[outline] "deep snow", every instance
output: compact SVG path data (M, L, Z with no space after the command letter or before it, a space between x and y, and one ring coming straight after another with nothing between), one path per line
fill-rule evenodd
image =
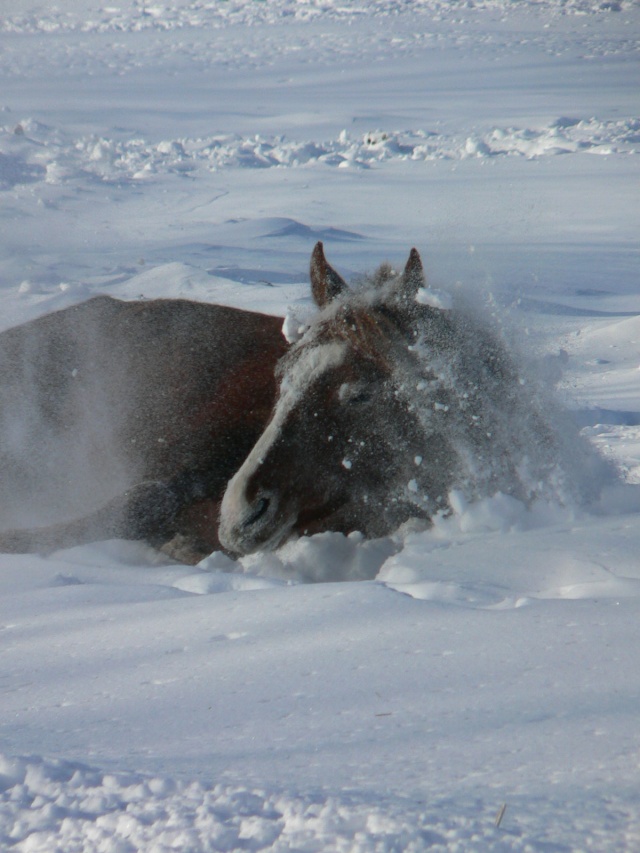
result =
M640 844L638 603L640 594L640 293L638 286L640 103L640 10L635 2L475 0L473 5L432 0L357 2L118 2L103 6L79 0L49 5L17 0L0 6L0 324L2 329L101 292L128 298L178 295L303 317L309 306L306 266L314 240L322 239L332 263L348 278L387 259L398 266L417 244L434 288L474 294L517 344L559 380L560 394L591 441L620 467L621 477L591 510L538 506L533 513L499 496L467 506L428 532L405 532L375 543L328 533L234 562L217 553L194 569L168 563L142 545L110 541L45 556L1 556L0 846L28 851L231 850L634 850Z

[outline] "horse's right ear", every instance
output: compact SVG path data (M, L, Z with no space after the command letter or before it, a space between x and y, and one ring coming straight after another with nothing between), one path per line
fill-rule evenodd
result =
M323 243L319 241L315 246L311 255L310 270L310 279L313 298L319 307L323 308L341 293L347 290L347 285L343 278L327 263L324 253Z
M407 262L402 275L401 286L403 291L408 297L413 298L419 289L425 286L426 282L422 262L417 249L412 248Z

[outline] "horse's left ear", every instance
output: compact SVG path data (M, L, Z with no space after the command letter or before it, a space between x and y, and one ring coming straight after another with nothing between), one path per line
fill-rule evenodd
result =
M327 262L324 254L323 243L319 241L314 248L311 256L310 275L312 294L317 305L322 309L340 294L348 289L346 282Z
M413 298L421 287L424 287L426 282L422 262L417 249L412 248L407 262L403 272L400 285L403 295L408 298Z

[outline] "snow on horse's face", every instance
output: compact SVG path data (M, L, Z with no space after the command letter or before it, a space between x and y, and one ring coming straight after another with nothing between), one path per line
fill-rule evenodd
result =
M415 292L423 281L422 266L417 252L413 250L403 274L397 277L383 266L367 292L353 294L325 259L321 242L316 244L311 261L311 281L314 298L321 311L317 319L278 364L279 395L270 423L227 489L221 509L220 541L232 552L246 553L279 545L290 535L332 530L347 533L357 529L368 536L384 535L409 517L424 514L403 496L413 476L424 438L420 421L397 386L403 360L409 362Z

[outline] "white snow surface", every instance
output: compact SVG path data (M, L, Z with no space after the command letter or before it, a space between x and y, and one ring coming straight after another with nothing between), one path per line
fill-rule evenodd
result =
M236 561L215 553L195 568L173 564L141 544L112 541L46 555L0 556L0 849L24 851L419 851L425 850L630 851L640 848L640 654L640 305L638 235L640 231L640 7L634 0L472 0L352 0L199 0L17 1L0 3L0 328L6 328L102 292L128 299L181 296L287 315L290 340L298 338L311 316L307 271L312 244L320 238L331 262L347 279L388 260L399 269L417 245L434 289L420 300L446 307L457 292L476 299L551 382L592 442L621 472L590 508L522 505L500 493L472 506L454 494L455 514L426 531L408 527L383 541L326 533Z

